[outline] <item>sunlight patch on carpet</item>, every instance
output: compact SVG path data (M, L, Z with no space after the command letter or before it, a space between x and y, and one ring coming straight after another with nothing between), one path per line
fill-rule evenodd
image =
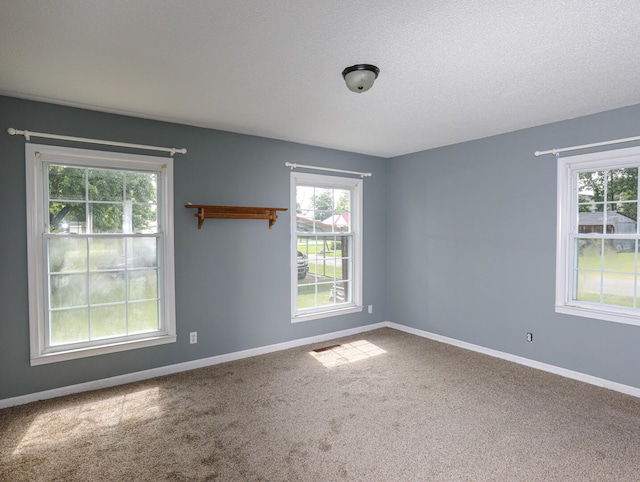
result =
M331 346L314 350L309 353L326 367L331 368L345 364L365 359L385 353L387 352L372 343L365 340L361 340L354 342Z
M32 449L37 449L60 443L66 443L74 439L94 434L96 430L117 426L126 421L140 421L155 417L160 413L159 398L159 388L155 387L88 403L73 404L67 408L42 414L36 417L14 451L14 456Z

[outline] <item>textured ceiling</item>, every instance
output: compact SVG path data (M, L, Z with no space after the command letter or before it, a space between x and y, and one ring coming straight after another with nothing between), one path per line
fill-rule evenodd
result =
M640 6L637 0L469 0L459 1L321 0L0 0L0 93L15 96L249 134L386 157L390 157L616 108L640 103ZM354 95L344 84L340 71L355 63L373 63L382 70L371 91Z

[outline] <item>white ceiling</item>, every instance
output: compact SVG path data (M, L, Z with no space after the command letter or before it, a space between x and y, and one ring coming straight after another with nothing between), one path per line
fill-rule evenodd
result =
M0 94L249 134L386 157L390 157L616 108L640 103L640 3L636 0L207 0L0 0ZM340 71L356 63L373 63L382 70L371 91L356 95L345 87Z

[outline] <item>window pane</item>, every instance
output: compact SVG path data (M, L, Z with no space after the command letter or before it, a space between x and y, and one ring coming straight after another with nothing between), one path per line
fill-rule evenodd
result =
M601 284L601 272L587 271L578 271L576 274L576 292L572 298L577 301L600 302Z
M88 169L88 199L91 201L103 201L118 202L122 203L124 199L124 172L116 170L108 170Z
M636 241L628 239L609 239L605 241L605 246L603 262L603 268L605 271L609 271L629 273L635 273L635 254L634 250Z
M90 213L89 221L91 228L90 232L95 233L123 233L123 218L124 212L122 203L118 204L98 204L92 203L89 205Z
M326 223L328 219L333 213L333 189L315 188L313 203L314 211L314 219Z
M92 273L90 277L90 303L94 304L120 302L126 301L126 288L124 271L113 271L115 272L96 273Z
M607 201L625 201L632 200L634 201L638 199L638 169L634 167L614 169L608 171L607 181Z
M579 212L578 215L579 228L578 232L581 234L597 233L602 234L604 229L603 228L605 220L604 212L592 212L588 211L586 212Z
M315 254L317 250L317 245L318 241L316 236L297 236L297 249L301 252L306 255Z
M296 264L298 283L303 283L310 281L306 279L309 271L308 260L308 256L304 253L298 249L296 259L297 263Z
M158 297L158 272L155 270L145 269L143 270L129 271L128 278L129 300L140 300L153 299Z
M89 240L90 270L114 269L123 269L125 262L125 239L121 238L94 238Z
M334 285L331 291L329 300L336 304L343 303L351 301L351 295L349 287L350 283L346 282L339 282Z
M602 211L602 204L604 201L605 179L605 175L604 171L578 172L578 202L581 204L585 204L593 206L593 211ZM600 208L597 207L599 202Z
M132 172L126 172L126 200L135 202L136 203L157 203L157 175L154 173Z
M50 305L52 309L67 307L75 307L86 306L88 303L88 298L87 273L82 274L62 275L52 275L50 278Z
M62 272L83 271L87 271L87 243L86 239L81 239L70 237L60 237L49 240L49 271L52 273Z
M88 341L89 339L88 311L85 307L81 309L75 309L55 311L50 312L50 323L51 327L50 334L50 345L56 345Z
M158 232L157 206L154 204L134 204L132 207L132 232L139 233L154 233Z
M606 233L611 234L635 234L637 230L637 224L636 219L628 216L629 215L635 216L637 208L636 203L613 204L609 203L607 205L606 220ZM628 215L624 214L626 211Z
M349 236L338 236L336 244L337 248L337 256L341 256L342 258L346 258L353 259L353 236Z
M333 302L334 285L332 282L325 282L317 284L317 288L318 295L317 298L317 307L326 307L335 304L334 300Z
M48 169L49 189L49 198L59 200L82 200L86 199L86 178L85 180L86 170L83 168L78 168L55 165L49 165Z
M598 270L602 269L602 240L598 239L577 239L576 242L578 254L577 261L577 267L580 269L587 269Z
M86 204L83 202L60 202L56 201L49 203L49 229L51 233L74 233L78 234L86 232Z
M296 218L296 232L314 232L313 210L300 210Z
M347 281L352 279L352 260L348 258L337 259L336 264L339 266L336 270L336 280L342 280Z
M127 267L131 268L148 267L158 267L157 256L157 238L153 237L148 238L144 238L131 238L128 240L127 263Z
M131 303L129 305L129 334L155 331L159 329L158 302L154 301L147 301L149 302Z
M331 223L334 232L346 232L350 231L350 219L348 213L343 213L341 214L334 214L331 218Z
M600 302L601 285L602 253L602 240L596 239L577 239L575 242L578 254L576 262L576 269L574 277L574 291L572 299L580 301Z
M351 231L350 224L351 200L351 191L336 189L334 193L334 198L336 199L336 203L333 218L334 231L347 232Z
M344 213L349 213L351 210L351 191L342 189L334 189L334 197L336 201L335 212L339 214Z
M630 274L610 273L605 272L603 275L603 303L617 306L628 307L634 307L635 276Z
M316 306L316 286L313 284L309 285L299 285L297 292L297 306L298 310L313 308Z
M109 337L124 336L127 334L126 325L126 308L124 304L116 304L118 305L100 306L91 308L91 340Z
M638 228L637 224L638 202L628 202L622 204L619 209L618 214L619 219L617 220L620 227L618 233L637 233Z

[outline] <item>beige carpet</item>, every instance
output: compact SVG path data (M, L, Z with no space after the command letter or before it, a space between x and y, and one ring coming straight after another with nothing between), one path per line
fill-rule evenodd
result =
M533 480L640 480L640 399L603 389L386 328L319 345L298 348L133 384L0 410L0 481L194 480L304 481ZM336 344L341 347L310 354L310 350Z

